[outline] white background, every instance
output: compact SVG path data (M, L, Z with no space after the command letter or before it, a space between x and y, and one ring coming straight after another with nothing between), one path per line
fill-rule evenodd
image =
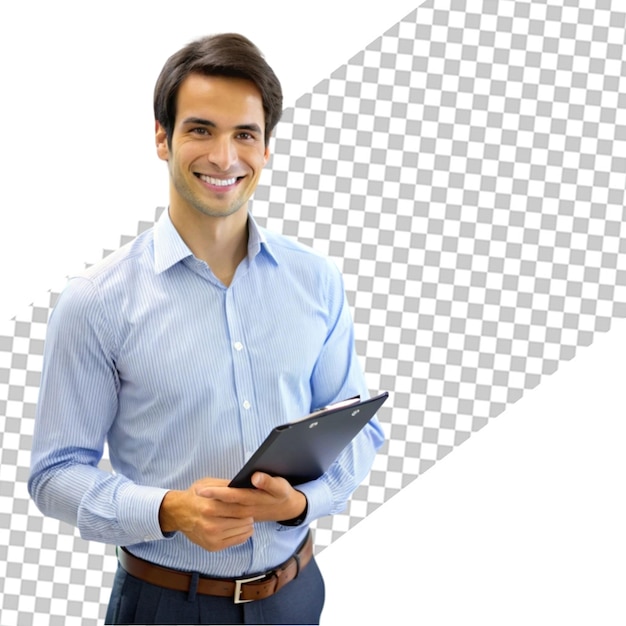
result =
M625 325L621 322L506 412L322 553L319 560L327 581L326 626L350 623L473 624L626 624L624 593L626 558L624 491L626 431L623 398ZM282 80L288 106L420 4L417 0L388 2L320 1L310 4L290 2L107 2L94 9L95 2L0 3L0 57L2 138L0 192L0 328L67 275L101 258L103 248L117 248L121 234L134 234L138 220L153 220L155 206L167 204L166 169L153 152L151 100L154 81L166 57L193 37L210 32L239 31L256 41Z
M166 58L193 38L216 32L240 32L256 42L282 82L286 108L419 5L418 0L396 0L392 3L320 0L309 5L282 0L266 2L243 0L233 3L182 0L120 1L95 2L34 0L29 2L0 2L0 58L2 141L0 155L0 324L22 311L37 296L58 285L59 279L101 258L103 249L117 249L121 234L135 234L138 220L153 220L155 206L167 204L167 176L165 164L156 158L153 136L152 94L155 81Z
M558 371L411 484L322 552L318 560L327 584L326 626L346 624L411 624L429 626L623 626L626 622L626 512L625 501L626 453L626 427L624 399L626 320L615 320L609 333L598 335L593 345L580 351L573 361L562 364Z

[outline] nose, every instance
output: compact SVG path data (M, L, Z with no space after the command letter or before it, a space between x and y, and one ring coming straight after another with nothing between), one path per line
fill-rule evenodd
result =
M210 143L210 147L207 156L210 163L221 171L227 171L238 159L236 148L232 139L227 136L215 136Z

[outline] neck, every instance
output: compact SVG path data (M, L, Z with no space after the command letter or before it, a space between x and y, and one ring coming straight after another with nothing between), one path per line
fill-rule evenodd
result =
M170 219L181 237L196 258L205 261L219 280L228 287L239 264L246 257L248 244L247 207L243 206L233 214L223 217L210 217L197 212L179 212L174 206L170 206Z

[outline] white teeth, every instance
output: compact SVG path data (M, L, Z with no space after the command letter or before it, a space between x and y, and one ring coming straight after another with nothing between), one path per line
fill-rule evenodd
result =
M237 180L237 178L225 179L219 179L204 175L200 175L200 177L203 181L216 186L228 186L234 184Z

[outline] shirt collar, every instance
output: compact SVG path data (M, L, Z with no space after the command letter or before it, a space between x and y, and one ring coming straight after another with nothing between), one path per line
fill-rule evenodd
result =
M160 274L185 258L194 256L181 237L171 221L169 214L169 210L165 210L155 225L154 234L154 266L156 274ZM248 259L252 260L262 249L277 264L277 260L271 249L264 232L258 225L249 212L248 217Z
M251 261L262 249L274 263L278 264L278 260L272 251L271 246L267 240L265 232L257 223L251 213L248 213L248 230L249 234L248 247L248 257Z

